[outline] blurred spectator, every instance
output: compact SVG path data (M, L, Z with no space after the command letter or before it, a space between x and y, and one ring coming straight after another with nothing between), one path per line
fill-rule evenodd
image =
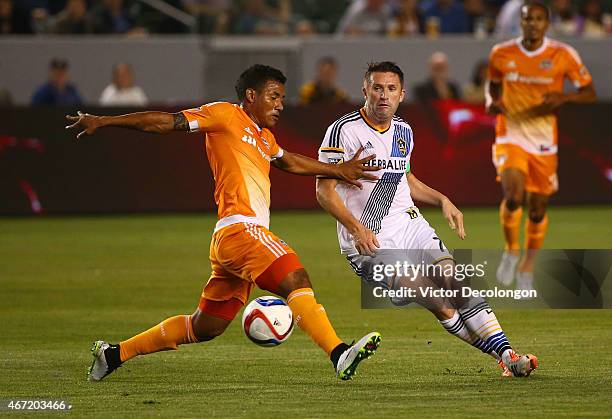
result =
M321 104L334 104L341 103L346 101L346 93L338 87L336 79L337 75L337 63L335 59L331 57L323 57L317 61L317 72L314 80L303 85L300 91L300 105Z
M606 36L612 28L612 16L603 13L601 2L598 0L585 0L581 6L579 21L579 32L584 36L590 38L601 38Z
M508 0L502 7L497 17L495 27L495 34L500 37L507 37L518 36L521 32L520 24L521 18L521 8L524 3L524 0Z
M307 19L303 18L296 21L293 26L293 33L300 36L306 36L313 35L317 33L314 23Z
M272 35L287 34L289 31L290 5L289 0L281 0L274 6L270 6L263 0L242 0L242 7L235 19L233 27L233 32L237 34L249 34Z
M87 5L85 0L68 0L65 9L60 12L55 18L50 31L56 34L83 34L92 32L92 27L87 17Z
M22 5L23 9L29 11L33 11L37 9L43 9L51 15L55 15L64 9L67 2L67 0L19 0L18 3Z
M338 25L337 33L349 35L385 35L391 20L391 9L387 0L355 0L347 10Z
M293 13L300 18L308 20L316 33L331 33L335 32L337 24L345 13L350 0L291 0L291 8ZM295 31L298 31L296 27Z
M464 7L467 14L468 24L468 32L473 33L476 37L485 38L494 28L494 23L492 19L490 19L487 13L484 0L464 0Z
M182 0L163 0L164 6L170 14L161 11L154 7L158 1L151 2L128 0L127 4L127 8L129 16L134 17L135 27L130 33L131 34L159 33L166 34L189 33L194 29L189 21L184 20L181 18L186 9Z
M423 15L418 7L417 0L399 0L396 8L393 10L392 17L388 30L388 36L405 36L419 34L423 34L425 31L425 24Z
M474 104L485 104L485 83L487 75L487 70L488 64L486 60L480 60L475 66L472 73L471 80L464 88L463 94L463 98L466 102Z
M574 10L571 0L553 0L552 5L551 28L556 36L575 36L579 34L579 20Z
M29 11L20 9L14 2L13 0L0 0L0 35L5 34L5 35L12 34L29 34L33 32L30 24L30 18Z
M143 106L147 104L148 100L142 88L134 85L134 77L132 67L126 63L119 63L113 67L112 82L103 91L100 98L100 104L106 106Z
M198 19L198 32L203 33L222 33L226 32L226 23L229 17L228 15L232 5L232 0L182 0L182 4L186 11Z
M427 0L422 7L426 23L432 21L436 21L439 27L439 33L465 33L469 31L468 22L468 17L464 8L460 0Z
M32 98L32 105L74 105L82 103L82 99L75 86L69 82L68 63L66 60L55 58L51 60L49 68L49 80L36 90Z
M134 27L134 20L127 12L123 0L102 0L97 3L91 11L89 17L91 21L94 33L107 33L124 34L129 33Z
M429 67L430 73L428 79L422 83L416 85L413 91L414 96L417 101L424 102L428 102L433 100L454 99L461 99L460 91L456 83L448 80L448 57L442 52L436 52L429 58Z

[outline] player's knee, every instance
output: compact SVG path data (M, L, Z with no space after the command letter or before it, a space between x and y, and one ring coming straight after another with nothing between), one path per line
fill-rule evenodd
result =
M518 194L514 193L510 193L505 199L507 209L511 211L515 211L517 209L521 206L522 206L522 197Z
M544 208L534 208L529 210L529 220L534 223L539 223L545 218L546 214L546 209Z
M313 288L307 273L304 269L298 269L288 274L282 281L279 286L278 293L281 297L287 298L289 294L295 290L302 288Z

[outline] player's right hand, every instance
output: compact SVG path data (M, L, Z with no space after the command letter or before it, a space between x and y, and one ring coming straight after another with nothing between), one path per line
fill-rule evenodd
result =
M378 171L382 167L369 165L367 163L375 158L375 155L370 155L360 159L359 157L364 149L362 145L354 155L353 158L343 163L336 165L338 178L361 189L362 185L357 179L377 180L377 177L365 172L372 171Z
M75 128L81 130L77 135L77 139L80 139L84 135L89 135L93 134L100 125L99 125L98 121L99 117L78 111L76 116L66 115L67 120L74 123L65 127L67 130Z
M374 232L368 228L367 228L361 224L357 229L351 232L355 246L360 255L374 256L377 248L380 248L380 245Z

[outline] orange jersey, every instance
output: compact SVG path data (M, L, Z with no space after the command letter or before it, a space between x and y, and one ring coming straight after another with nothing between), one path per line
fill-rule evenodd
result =
M241 222L253 223L269 227L270 185L270 161L283 156L283 150L279 147L273 134L266 128L262 129L258 127L239 105L223 102L215 102L197 108L182 111L189 122L190 132L204 132L206 151L215 182L215 201L218 207L218 221L215 231L229 225Z
M502 100L507 113L497 116L496 133L496 143L500 144L509 143L518 145L529 153L540 155L548 155L557 153L557 136L556 117L552 114L536 115L537 107L542 103L544 94L551 92L563 92L565 77L571 80L576 88L587 86L592 82L591 76L575 50L570 46L563 43L545 38L543 44L538 50L528 51L522 46L520 38L493 46L489 61L488 75L491 81L503 83Z

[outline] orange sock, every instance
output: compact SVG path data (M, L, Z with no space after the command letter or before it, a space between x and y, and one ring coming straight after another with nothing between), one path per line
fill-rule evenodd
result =
M522 206L513 211L511 211L507 208L505 199L503 200L500 206L500 220L503 230L505 241L505 250L520 250L519 237L519 232L522 215Z
M191 316L187 315L179 315L166 319L159 324L127 340L120 343L120 360L124 362L138 355L143 355L165 350L176 350L178 345L198 342L193 331Z
M342 343L330 322L322 305L318 304L314 296L314 291L310 288L300 288L292 292L288 297L287 302L293 313L295 323L311 337L314 342L318 345L329 355L335 347Z
M526 252L523 259L518 267L518 272L533 272L536 258L539 250L542 246L545 236L548 224L548 218L546 215L543 220L538 223L535 223L528 218L525 227L525 246Z
M528 218L526 222L525 229L525 249L541 249L546 234L548 223L548 216L546 215L539 223L535 223Z

